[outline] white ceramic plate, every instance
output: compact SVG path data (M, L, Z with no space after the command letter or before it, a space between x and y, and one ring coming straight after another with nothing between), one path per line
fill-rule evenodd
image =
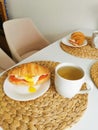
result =
M68 46L75 47L81 47L87 45L87 40L85 40L83 44L80 46L77 45L77 46L72 45L69 41L70 37L72 33L68 35L62 39L62 43L63 43Z
M46 82L40 85L37 91L33 93L22 94L17 92L18 91L14 91L16 90L12 88L15 86L15 85L9 82L7 78L5 79L7 80L5 80L3 88L6 95L11 98L18 101L27 101L35 99L41 96L49 89L50 85L50 80L49 80Z

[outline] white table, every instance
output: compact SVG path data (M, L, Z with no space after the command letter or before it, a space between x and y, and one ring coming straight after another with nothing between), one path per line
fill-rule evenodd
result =
M55 42L47 47L27 58L19 63L20 64L33 61L41 60L45 60L61 62L72 62L79 65L83 67L87 74L87 77L90 79L89 71L90 67L96 60L92 60L76 57L69 54L65 52L60 48L59 44L61 40L59 40ZM93 83L92 83L94 87L92 92L89 94L88 99L88 105L87 109L82 117L79 122L74 125L71 129L72 130L98 130L98 122L97 124L98 116L98 91L94 85ZM86 30L81 30L87 35L91 36L92 34L92 30L88 30L88 29Z

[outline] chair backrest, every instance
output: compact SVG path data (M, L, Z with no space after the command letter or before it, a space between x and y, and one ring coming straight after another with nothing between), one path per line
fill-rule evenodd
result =
M4 68L3 70L0 66L0 72L1 74L4 70Z
M43 48L48 45L49 45L49 41L46 40L38 30L35 26L33 22L30 18L17 18L19 19L14 19L6 21L3 23L3 27L6 39L12 54L12 55L14 58L18 56L18 57L23 55L24 54L33 50L39 50Z
M11 67L16 64L4 51L0 48L0 68L3 70L5 70Z

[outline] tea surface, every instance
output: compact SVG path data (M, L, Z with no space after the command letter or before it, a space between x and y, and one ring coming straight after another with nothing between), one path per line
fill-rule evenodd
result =
M84 74L82 70L78 68L70 66L66 66L64 67L60 67L62 68L58 69L57 73L62 77L69 80L76 80L82 78Z

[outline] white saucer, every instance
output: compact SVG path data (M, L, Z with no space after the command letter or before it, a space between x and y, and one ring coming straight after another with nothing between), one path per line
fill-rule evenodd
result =
M6 79L3 86L4 91L7 96L15 100L20 101L26 101L33 100L41 96L49 89L50 85L50 80L49 80L46 82L40 85L37 91L33 93L22 94L17 92L18 91L14 91L16 90L12 88L15 86L15 85L9 82L7 78Z
M83 44L79 46L78 45L76 46L72 45L69 41L70 37L72 33L68 35L62 39L62 43L63 43L68 46L75 47L81 47L87 45L87 40L85 40Z

